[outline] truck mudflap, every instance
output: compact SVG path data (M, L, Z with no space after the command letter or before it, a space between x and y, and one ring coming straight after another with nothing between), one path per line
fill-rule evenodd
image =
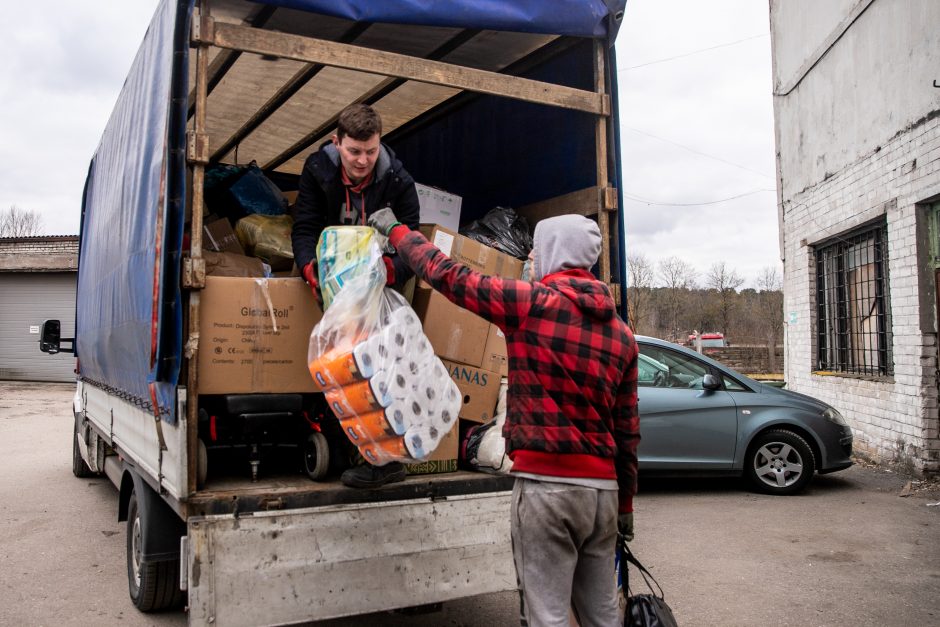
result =
M510 491L484 494L452 496L444 500L421 499L254 513L248 516L231 514L190 518L188 525L187 547L189 611L189 625L276 625L327 619L439 602L517 588L510 541Z

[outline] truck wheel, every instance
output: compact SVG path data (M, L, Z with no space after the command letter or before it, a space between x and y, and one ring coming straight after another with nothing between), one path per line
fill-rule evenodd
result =
M309 436L303 448L303 456L304 468L309 477L314 480L318 480L324 477L327 473L329 466L329 446L326 438L321 432L313 432Z
M180 563L179 559L154 562L143 558L143 539L148 532L151 524L139 511L136 489L131 492L128 505L127 540L127 566L130 597L135 606L142 612L151 612L180 606L182 602L182 592L179 587L179 573Z
M76 417L74 424L74 428L72 438L73 457L72 462L72 471L74 476L80 478L89 478L95 476L95 473L91 470L82 457L78 441L79 421Z

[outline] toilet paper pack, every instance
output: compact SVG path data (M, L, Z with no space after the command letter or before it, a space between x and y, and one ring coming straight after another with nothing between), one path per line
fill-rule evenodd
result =
M311 336L308 362L311 374L322 387L328 405L339 420L347 437L355 444L369 463L380 465L393 461L412 463L426 459L455 424L462 400L459 391L424 334L420 320L402 296L377 284L375 277L385 272L380 250L374 250L367 269L343 284Z

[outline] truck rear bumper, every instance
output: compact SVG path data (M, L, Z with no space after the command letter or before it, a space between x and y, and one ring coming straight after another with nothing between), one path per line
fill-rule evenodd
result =
M432 603L512 589L517 587L510 543L510 492L452 496L442 500L419 499L328 506L309 509L191 517L188 522L188 555L183 556L188 569L189 616L190 625L242 625L283 624L339 617Z

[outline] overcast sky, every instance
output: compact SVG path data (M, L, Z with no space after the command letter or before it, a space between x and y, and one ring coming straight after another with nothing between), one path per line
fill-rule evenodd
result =
M644 254L652 262L674 255L692 264L703 275L714 262L724 261L751 285L762 268L778 264L770 47L767 2L762 0L629 0L618 40L620 112L628 250ZM17 23L0 38L0 160L0 209L13 205L41 213L46 234L77 234L82 189L89 162L158 0L100 0L94 3L57 0L29 3L0 0Z

